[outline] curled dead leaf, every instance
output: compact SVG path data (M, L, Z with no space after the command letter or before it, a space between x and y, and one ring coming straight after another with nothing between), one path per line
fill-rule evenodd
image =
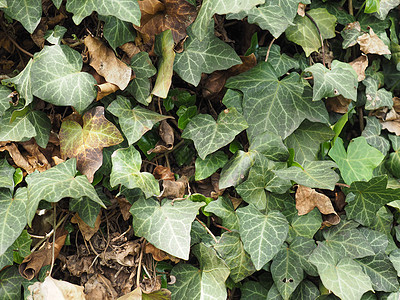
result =
M147 151L147 154L156 153L163 153L165 152L173 149L174 139L174 133L173 129L168 123L166 120L162 120L160 124L159 130L159 134L161 139L161 141L157 142L156 146L154 148Z
M96 101L100 100L106 96L117 91L119 89L118 86L112 83L107 82L97 86L98 90Z
M359 82L365 79L365 71L368 66L368 57L364 54L349 63L353 68L357 74Z
M375 34L372 28L370 28L368 33L363 34L363 35L358 37L356 42L360 45L360 49L363 53L368 54L377 54L382 55L387 54L391 54L391 53L387 45L385 45L381 39Z
M295 195L296 203L296 208L298 211L298 215L304 215L308 213L317 207L321 213L326 215L331 214L336 214L330 198L323 194L318 192L311 188L305 186L299 185L296 191L296 197Z
M170 180L174 181L175 179L174 174L175 173L171 172L170 168L162 166L163 165L158 165L153 171L153 176L158 180Z
M27 299L41 299L74 300L85 300L84 287L73 284L65 281L54 279L48 275L43 282L37 282L27 288L32 293Z
M35 170L29 163L21 153L15 143L10 143L12 144L7 144L1 147L0 148L0 152L7 151L8 151L15 164L19 167L23 169L29 174L33 173Z
M351 103L351 99L347 99L345 98L341 95L339 95L339 96L327 98L327 99L325 102L326 107L328 111L328 112L345 113L348 111L349 104Z
M149 243L146 244L145 253L148 254L152 254L154 260L159 261L168 260L168 259L175 263L177 263L181 260L180 259L174 256L170 255L162 250L161 250L157 248L153 245Z
M78 224L78 226L82 234L86 241L89 241L94 234L99 230L101 221L101 210L96 219L95 224L93 228L88 225L79 217L78 213L74 213L76 214L71 218L71 223Z
M117 197L117 199L120 209L123 219L126 221L130 218L131 214L129 210L130 210L131 206L132 206L126 198L121 196L122 197Z
M110 300L118 298L118 294L115 290L110 280L101 274L97 273L93 275L89 278L89 279L85 284L84 289L85 287L86 299L99 299Z
M177 180L178 181L164 180L162 183L163 189L159 197L160 199L167 198L174 199L179 198L183 198L185 194L186 187L188 186L188 180L186 176L182 176L182 177Z
M381 121L382 129L385 129L397 135L398 136L400 136L400 120L398 119L391 121Z

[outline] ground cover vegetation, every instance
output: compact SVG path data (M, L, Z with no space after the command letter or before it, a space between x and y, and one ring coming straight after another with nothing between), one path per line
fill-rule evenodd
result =
M0 0L0 278L0 299L37 299L49 293L46 299L344 299L348 300L399 299L400 294L400 89L399 0L304 0L142 0Z

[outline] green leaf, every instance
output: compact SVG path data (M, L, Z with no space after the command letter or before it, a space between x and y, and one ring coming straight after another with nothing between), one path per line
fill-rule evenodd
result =
M246 252L243 245L238 232L226 232L222 234L218 244L215 245L214 248L230 269L230 276L234 282L239 282L252 274L256 271L250 257Z
M178 127L183 130L184 130L193 117L197 115L197 106L192 106L188 107L184 106L180 106L177 112L178 117L179 115L178 123Z
M243 100L243 94L240 92L235 90L229 89L228 88L222 100L222 103L227 107L235 107L239 113L243 114L242 104Z
M370 226L374 221L377 211L384 205L395 200L400 200L400 189L387 189L387 183L388 181L387 176L381 176L370 179L368 182L358 181L352 183L350 189L346 190L351 194L347 195L346 201L348 204L345 208L347 216L366 226Z
M103 0L69 0L66 5L66 10L74 14L72 18L76 25L79 25L84 18L88 16L94 11L98 12L98 14L106 16L113 16L123 21L129 22L135 25L140 26L140 18L141 14L137 0L111 0L107 1Z
M379 253L375 255L357 259L356 260L362 267L364 272L370 277L374 291L378 291L392 292L398 290L399 284L397 278L397 273L388 257L383 253Z
M335 171L331 169L337 166L333 161L307 161L305 164L303 169L295 166L285 169L278 170L274 171L277 176L284 179L292 180L299 184L312 188L318 188L325 189L334 190L335 186L339 179L339 177Z
M400 137L393 135L390 134L388 137L391 142L394 152L390 153L390 157L386 160L385 164L386 168L390 171L390 173L394 175L395 177L400 178L400 153L399 155L400 147Z
M325 238L325 245L333 250L339 257L362 258L362 257L374 255L374 252L369 243L366 239L364 235L356 228L359 225L353 221L343 220L343 218L339 224L324 231L323 230L323 235Z
M318 289L311 281L307 280L303 280L293 293L290 299L297 300L320 299L317 297L320 295L320 291Z
M16 265L6 268L0 272L0 299L9 300L21 299L21 284L24 279L19 273L17 266Z
M372 171L380 164L384 157L380 151L367 144L365 137L359 137L354 139L350 142L346 152L342 139L338 137L336 140L334 145L331 149L328 154L337 164L341 173L341 175L346 184L350 184L355 181L369 181L373 176Z
M377 3L379 3L378 7L377 16L380 20L385 20L390 10L398 6L399 4L400 3L396 0L381 0ZM379 0L374 0L377 1Z
M100 212L101 208L101 206L97 203L93 201L88 197L87 196L83 196L83 197L71 199L69 203L69 209L78 213L79 217L88 225L93 228L95 227L95 222Z
M14 189L14 182L13 177L15 170L11 165L9 165L6 159L0 159L0 188L7 188L12 192Z
M200 158L197 158L195 162L195 180L197 181L202 180L207 178L213 174L219 169L221 168L227 163L228 159L227 155L225 154L221 151L217 151L217 152L211 154L207 156L204 160Z
M38 145L43 148L45 149L48 143L49 138L51 129L51 124L50 120L46 114L44 112L40 111L31 111L31 112L27 114L27 117L35 129L36 135L35 134L35 139Z
M388 140L380 135L382 128L382 126L376 117L365 117L366 121L367 119L367 124L365 128L362 133L362 134L366 139L367 143L372 146L379 150L383 155L386 155L390 148L390 145Z
M364 13L373 13L378 11L379 9L379 4L380 0L366 0L365 5Z
M248 10L255 6L255 5L264 3L266 0L248 0L244 2L237 0L222 0L218 1L208 0L203 0L200 10L195 21L193 25L193 32L199 39L201 41L207 37L208 30L210 27L211 20L214 14L220 14L235 13L239 12L243 10Z
M389 256L390 261L392 262L393 266L397 272L397 276L400 276L400 249L398 248L397 248L391 252Z
M306 120L290 135L290 136L286 138L285 143L288 148L293 148L295 152L295 161L302 165L307 161L313 161L317 160L317 155L320 149L320 144L327 141L331 140L335 135L332 129L327 125L319 123L312 123Z
M59 25L56 25L53 30L47 30L44 36L47 41L52 44L61 44L62 39L66 32L67 32L67 28L64 27Z
M148 199L150 196L156 196L160 194L158 182L151 173L144 172L140 172L142 160L139 152L138 152L132 144L129 148L119 149L115 151L112 155L112 170L110 176L110 182L111 186L116 186L118 183L130 189L136 188L140 188Z
M42 4L40 0L14 0L6 2L8 3L7 8L3 8L4 12L12 18L20 22L28 32L32 34L36 28L40 21L42 14Z
M320 242L308 260L316 266L322 282L325 287L330 290L336 295L342 299L355 300L359 300L363 294L369 290L373 291L371 284L371 280L362 270L361 266L349 257L341 257L333 250L328 247L323 243Z
M342 48L345 49L356 45L358 37L362 35L361 28L358 22L357 22L352 26L346 27L342 30L341 35L343 37Z
M6 87L2 85L0 85L0 117L2 117L4 113L10 106L10 100L12 100L8 97L12 92L12 91Z
M307 16L302 17L299 15L297 15L294 20L295 25L291 26L286 29L286 36L288 40L300 45L303 49L307 57L313 52L318 50L321 46L321 39L316 26ZM324 8L318 8L307 11L308 13L314 20L318 26L322 37L322 39L329 39L335 37L336 16L332 15Z
M359 230L365 237L373 250L376 254L380 252L384 253L388 245L388 240L384 233L365 227L360 227Z
M369 76L362 81L366 88L366 97L367 103L366 101L365 109L370 110L375 110L384 107L392 108L393 104L393 97L392 93L383 88L379 89L379 82L375 79Z
M59 132L60 146L60 150L62 157L76 158L77 162L77 167L80 172L88 177L89 181L93 183L94 174L101 166L103 158L102 152L103 148L119 144L123 141L123 137L115 125L106 119L104 115L104 106L96 106L86 112L82 117L83 123L83 127L76 121L71 119L63 121Z
M212 153L231 142L235 137L235 136L248 127L246 122L241 114L239 114L235 108L229 108L221 112L216 123L210 114L200 114L194 117L188 124L182 134L182 138L193 140L197 151L201 159L205 159L208 154Z
M235 154L223 168L221 174L219 184L220 189L226 188L231 186L235 186L239 184L245 180L254 161L255 153L253 152L245 152L239 149Z
M99 15L99 20L103 21L104 23L103 33L105 38L114 51L116 51L116 48L126 43L134 40L136 36L134 29L130 23L119 19L113 15L109 16L103 16Z
M150 83L149 78L156 74L157 70L153 65L151 61L147 52L140 52L134 56L131 61L131 66L135 73L136 77L128 84L127 91L140 103L147 106L151 102L150 91Z
M0 8L6 8L8 6L7 1L8 0L0 0Z
M159 58L157 78L152 91L151 94L162 98L167 98L169 89L171 85L174 66L175 53L174 48L174 42L171 30L167 30L156 36L154 50Z
M61 106L67 106L71 105L81 112L92 102L97 95L96 85L97 83L93 76L84 72L80 72L82 68L82 58L80 53L65 45L54 45L52 46L46 46L39 52L35 55L33 64L31 68L31 73L32 91L34 95L50 103Z
M18 92L21 98L25 99L25 107L33 101L32 83L31 76L31 70L33 63L33 59L30 59L28 63L25 67L17 76L7 79L2 80L2 83L4 83L8 85L13 85Z
M268 59L268 61L274 68L278 77L283 75L287 73L289 70L294 69L298 69L299 67L299 61L285 54L281 55L280 50L281 50L280 46L273 44L271 47ZM297 0L294 1L297 2Z
M27 220L25 212L28 208L27 195L27 188L20 188L16 191L14 196L11 190L4 188L0 188L0 232L2 233L0 236L0 256L11 246L21 233L25 226L27 222Z
M249 280L249 281L244 282L240 289L241 293L241 299L244 300L265 300L267 296L268 292L268 290L259 282Z
M156 247L166 252L179 258L187 260L189 258L190 242L190 231L191 225L197 214L200 207L206 204L202 202L193 202L188 200L172 202L172 200L162 200L161 205L156 199L140 199L132 204L130 211L133 217L133 227L137 236L143 236Z
M278 211L272 211L267 214L263 214L257 210L254 206L250 205L243 208L239 208L236 212L239 218L240 231L240 235L244 245L245 249L250 255L256 269L259 270L277 254L287 235L288 231L288 223L285 217Z
M321 100L323 98L341 95L346 98L355 101L357 100L357 85L358 87L357 75L351 65L337 60L333 60L330 70L319 63L305 69L305 71L312 72L314 80L313 97L313 101Z
M281 249L274 258L271 265L271 271L274 282L277 288L284 299L289 299L290 296L303 279L304 277L304 269L310 268L310 264L308 261L309 256L316 247L314 240L301 237L297 237L289 246L283 245Z
M27 230L23 230L19 237L17 238L11 247L13 252L13 258L14 262L18 263L22 263L23 259L31 254L30 248L31 250L32 239Z
M57 9L59 9L62 3L62 0L52 0L53 3Z
M85 175L76 175L76 159L70 159L41 173L36 171L25 178L28 185L28 196L29 206L27 206L27 214L28 224L30 225L34 216L40 200L44 200L48 202L57 202L63 198L68 197L75 198L79 198L83 196L87 196L93 201L105 208L104 204L97 194L93 186L89 182Z
M375 230L376 230L385 234L387 238L389 243L386 249L386 252L389 253L395 249L397 248L397 247L394 242L391 232L393 225L393 216L391 212L384 206L377 211L375 219L373 223L370 227Z
M292 237L300 236L312 239L317 231L321 228L322 220L321 214L318 209L315 208L310 212L305 215L300 216L297 214L294 215L291 221L289 229L289 236Z
M199 300L206 299L225 300L227 296L225 281L229 275L229 269L226 265L223 260L219 258L214 249L201 243L194 246L193 251L200 263L200 270L193 266L188 264L180 263L173 268L171 274L176 277L176 283L169 287L172 294L172 299L188 299Z
M133 144L139 140L143 135L153 127L153 125L162 120L169 118L168 116L161 115L153 111L145 109L139 106L132 109L130 101L126 98L122 96L117 96L117 99L112 102L108 107L107 110L117 117L123 133L127 139L129 145Z
M222 225L232 231L237 230L235 231L239 230L239 222L238 217L235 212L232 202L228 197L220 197L216 200L211 202L206 206L204 210L208 212L212 213L219 217L222 221Z
M10 122L13 111L8 109L0 120L0 141L21 141L26 140L37 135L36 130L32 123L30 122L29 117L29 113L22 116L17 116L13 122Z
M174 71L185 81L196 86L199 84L202 73L211 73L217 70L224 70L229 68L242 62L237 54L230 46L219 39L214 34L214 22L211 22L204 37L201 41L198 36L195 36L191 28L187 28L188 37L184 44L184 51L181 53L177 53L174 65ZM205 5L203 2L202 9ZM198 20L199 16L195 19ZM228 6L232 6L233 3Z
M261 155L270 160L277 161L286 162L289 157L289 151L283 143L281 137L273 133L269 132L265 132L258 135L250 141L249 151L261 154Z
M261 62L257 66L246 72L234 77L228 79L226 87L242 91L244 95L243 102L243 108L244 116L249 126L247 131L250 139L251 139L267 131L277 134L284 139L294 131L301 123L305 119L318 122L317 118L323 118L322 114L326 114L326 109L322 103L318 103L312 102L308 97L303 96L304 86L301 82L298 74L293 73L279 81L273 67L269 63Z

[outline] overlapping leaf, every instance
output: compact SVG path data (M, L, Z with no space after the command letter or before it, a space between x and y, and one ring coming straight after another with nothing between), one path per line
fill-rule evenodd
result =
M0 118L4 113L10 106L10 98L8 98L8 97L12 91L6 87L2 85L0 85Z
M370 76L363 80L363 83L366 87L366 94L367 102L364 109L371 110L375 110L385 106L391 108L393 105L392 97L393 99L392 93L383 88L379 88L379 82L375 79Z
M299 68L299 63L296 59L289 56L284 53L282 54L281 55L280 50L281 48L277 45L273 44L271 47L268 59L268 61L274 68L278 76L282 76L290 70ZM269 1L267 5L271 5L269 4L273 1ZM283 27L279 27L280 29ZM261 8L256 8L259 9Z
M117 99L112 102L107 109L109 111L119 119L119 123L121 127L122 131L127 139L129 145L133 144L139 140L143 135L153 127L153 125L160 121L168 118L168 116L161 115L153 111L145 109L139 106L132 109L130 101L126 98L122 96L117 96Z
M242 62L238 55L236 53L230 46L219 39L214 34L214 22L207 27L207 32L203 40L194 35L193 31L189 28L187 30L189 36L184 45L184 51L176 55L174 66L174 71L185 81L196 86L199 84L202 73L210 73L214 71L227 69Z
M368 144L376 148L384 155L387 153L390 147L389 141L385 138L381 136L380 135L382 128L382 126L379 122L377 118L373 117L366 117L367 121L367 124L365 128L362 133L363 134L361 135L365 137Z
M249 253L256 269L259 270L268 262L273 258L280 248L286 238L288 231L288 223L285 217L278 211L272 211L267 214L261 214L254 206L250 205L246 207L237 209L237 214L239 218L240 230L240 236L243 242L245 250Z
M355 181L366 181L371 179L373 175L372 171L380 164L384 157L380 151L368 145L365 137L359 137L352 140L349 145L346 152L341 138L337 138L334 145L329 152L329 156L336 162L341 172L341 175L346 184L350 184Z
M65 197L78 198L85 196L89 197L92 201L96 202L105 208L104 204L97 194L93 186L89 182L85 175L77 175L76 163L76 159L70 159L41 173L35 172L26 177L26 181L28 185L28 198L29 204L27 207L27 217L28 223L30 225L39 203L42 199L49 202L57 202Z
M45 46L42 51L35 55L30 75L32 84L32 91L34 95L50 103L61 106L67 106L71 105L81 112L93 101L97 94L96 86L96 80L89 73L80 72L82 68L82 58L80 54L71 48L65 45L55 45L51 46Z
M13 0L7 2L7 8L2 9L12 18L19 21L29 33L33 33L40 21L42 13L42 4L40 0L28 0L30 1L22 0Z
M112 170L110 176L110 182L111 186L115 186L120 184L130 189L136 188L140 188L146 196L147 199L152 196L156 196L160 194L159 186L157 181L151 173L144 172L140 172L142 160L139 152L138 152L132 144L129 148L119 149L115 151L112 155Z
M8 268L6 268L0 272L0 298L5 300L9 300L20 299L21 297L21 285L24 278L19 274L17 266L12 266Z
M78 199L71 199L69 203L69 209L72 211L76 211L81 219L88 225L93 228L95 226L95 222L100 212L101 208L101 206L97 203L93 201L89 198L86 196L84 196Z
M225 197L219 197L218 199L209 203L205 208L205 212L210 212L221 218L223 226L231 230L231 231L235 230L239 230L239 223L238 217L235 212L232 202L229 198Z
M15 170L12 166L9 165L6 159L0 159L0 188L7 188L12 191L13 191L14 187L14 182L13 177Z
M204 160L200 158L197 158L195 164L195 181L202 180L206 178L207 178L217 171L218 169L223 167L227 162L228 161L228 157L221 151L217 151L217 152L211 154L207 156Z
M123 138L116 126L106 119L104 115L104 107L98 106L86 112L83 116L83 127L77 122L73 120L67 120L63 122L59 133L60 139L60 149L62 157L76 158L77 162L77 167L79 171L87 176L91 183L93 180L94 174L100 167L102 163L102 152L103 148L115 145L122 142Z
M220 189L232 186L236 186L245 180L254 161L255 153L253 152L245 152L239 149L226 165L222 168L219 184Z
M388 170L396 177L399 178L400 176L400 152L399 154L400 148L400 136L390 135L388 137L391 142L394 152L390 153L390 157L386 160L385 165Z
M235 137L235 136L248 127L246 122L241 114L234 108L229 108L221 112L216 123L210 114L202 114L196 115L188 124L182 134L182 138L191 139L194 141L195 146L200 158L205 159L208 154L212 153L231 142Z
M116 17L111 15L112 16L99 16L100 20L105 22L103 30L104 36L107 41L114 51L116 51L116 48L126 43L134 40L136 36L135 32L131 24L128 22L121 20Z

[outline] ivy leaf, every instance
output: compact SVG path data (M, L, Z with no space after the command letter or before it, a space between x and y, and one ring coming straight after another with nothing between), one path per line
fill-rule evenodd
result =
M131 61L131 66L135 73L136 77L128 84L127 90L138 102L144 105L148 106L151 101L150 92L150 84L149 77L151 77L157 73L156 69L153 65L151 61L147 52L140 52L134 56Z
M380 0L378 6L377 17L381 20L385 20L389 11L399 5L399 2L396 0Z
M273 44L271 47L268 59L268 61L274 68L278 77L283 75L287 73L290 69L298 69L300 66L298 60L289 56L285 54L280 53L281 49L279 45ZM267 5L271 3L274 1L270 1ZM294 1L297 2L297 0Z
M7 79L2 80L2 84L3 83L10 85L11 84L15 86L15 88L18 92L21 98L25 99L25 107L33 101L32 85L31 76L31 70L33 63L33 59L30 59L28 63L25 67L17 76Z
M219 197L218 199L209 203L205 208L205 212L210 212L221 218L223 226L231 230L231 231L238 230L239 230L239 222L238 217L235 212L232 202L229 198L225 197Z
M313 239L310 239L301 237L297 237L289 246L284 245L274 258L271 265L271 271L274 282L277 288L284 299L288 299L303 279L304 277L304 269L310 268L308 258L315 248L315 243Z
M202 40L197 36L195 36L191 28L192 27L187 28L188 37L184 44L184 51L181 53L177 53L174 65L174 71L185 81L196 86L199 84L202 73L211 73L217 70L224 70L243 62L236 53L230 46L219 39L214 34L214 22L211 22L210 26L208 27L207 32ZM235 3L230 3L230 7ZM202 9L205 5L203 2ZM197 21L199 17L195 20Z
M79 25L84 18L90 15L93 11L97 11L99 15L109 16L113 16L123 21L129 22L135 25L140 26L140 18L141 14L137 0L112 0L108 1L100 0L69 0L66 5L66 10L74 14L72 18L76 25Z
M237 185L244 181L247 176L252 165L256 154L253 152L245 152L239 149L235 154L223 168L221 174L219 184L219 188L221 189Z
M76 159L70 159L41 173L36 171L25 178L28 185L28 196L29 206L27 206L27 214L28 224L30 225L40 201L44 200L48 202L57 202L65 197L78 198L86 196L103 207L106 208L104 204L97 194L93 186L89 182L85 175L76 175L77 171L76 166Z
M51 122L48 116L44 112L40 111L32 111L27 114L27 117L35 129L36 133L35 138L35 140L39 146L45 149L48 143L49 138L51 129Z
M95 222L100 212L101 208L101 206L97 203L93 201L89 198L85 196L84 196L77 199L71 199L69 203L69 209L78 213L79 217L88 225L93 228L95 227Z
M312 211L304 215L297 215L299 214L294 215L291 221L289 229L289 236L292 237L300 236L312 239L317 231L321 228L322 219L321 214L318 209L313 209Z
M0 236L0 256L4 254L7 249L11 246L21 233L26 225L27 217L26 219L25 211L28 207L27 206L27 188L20 188L16 191L14 196L10 189L0 188L0 232L3 232Z
M10 122L12 116L13 110L7 110L4 115L0 120L0 141L21 141L26 140L37 135L36 129L35 128L29 119L29 113L23 115L17 116L13 122Z
M393 104L393 97L392 92L388 91L384 88L378 89L379 83L377 80L370 76L368 76L362 81L366 88L366 97L367 103L366 101L365 109L370 110L375 110L384 107L392 108Z
M359 263L362 267L364 272L370 277L373 287L375 291L380 291L389 292L398 291L399 285L397 278L397 273L387 255L383 253L379 253L375 255L357 259L355 261Z
M335 171L331 169L337 166L333 161L307 161L305 164L303 169L295 166L285 169L278 170L274 171L277 176L284 179L292 180L299 184L312 188L318 188L325 189L334 190L335 186L339 179L339 177Z
M94 173L101 167L103 156L102 152L103 148L119 144L123 141L123 138L116 126L106 119L104 115L104 107L100 106L97 106L86 112L83 116L83 127L77 122L73 120L67 120L62 123L59 135L60 137L60 152L63 157L76 158L77 162L77 167L80 172L88 177L89 182L93 182Z
M385 165L386 167L395 177L400 178L400 152L399 154L400 148L400 137L393 135L390 134L388 137L391 142L394 152L390 153L390 157L386 160Z
M259 282L257 281L252 281L250 280L243 283L240 289L241 293L241 299L244 300L263 300L267 299L268 290Z
M235 137L235 136L248 127L246 122L241 114L239 114L235 108L229 108L221 112L216 123L210 114L202 114L196 115L188 124L182 134L182 138L194 140L195 147L201 159L205 159L208 154L212 153L231 142Z
M261 62L257 66L246 72L234 77L228 79L226 87L242 91L244 95L243 102L243 108L244 116L249 126L247 130L250 140L267 131L276 134L284 139L294 131L301 123L306 118L311 120L309 116L317 117L321 116L322 109L326 114L326 109L317 103L309 101L308 97L303 97L304 85L300 82L300 78L298 74L293 73L281 80L278 79L274 69L269 63Z
M394 242L391 232L393 225L393 216L391 212L389 212L388 208L384 206L377 211L375 219L373 223L370 227L375 230L384 233L388 240L388 245L386 249L387 253L389 253L395 249L397 249L397 247Z
M202 180L207 178L217 171L220 167L221 168L227 163L228 159L227 155L225 154L221 151L217 151L217 152L211 154L207 156L204 160L200 158L197 158L195 162L195 180L197 181Z
M313 52L318 50L321 46L321 39L316 26L314 24L307 16L302 17L299 15L297 15L294 20L294 26L291 26L286 29L286 36L288 40L300 45L303 49L307 57ZM314 20L318 26L323 40L335 37L336 16L332 15L324 8L318 8L307 11L308 13Z
M293 293L290 299L303 300L314 299L318 299L318 296L320 296L320 292L318 289L311 281L307 280L303 280Z
M243 243L240 239L239 232L226 232L222 234L218 244L215 245L214 248L221 257L223 259L230 269L230 276L235 283L239 282L254 273L256 270L253 264L249 255L245 252L244 248Z
M156 199L142 199L134 202L130 210L133 217L133 227L137 236L143 236L152 244L156 247L166 252L179 258L187 260L189 258L190 244L190 233L191 225L197 215L199 208L206 204L202 202L194 202L187 200L173 203L172 200L162 200L161 205Z
M50 103L61 106L67 106L71 105L81 112L92 102L97 95L96 85L97 83L93 76L87 73L81 72L82 66L82 58L80 53L65 45L55 45L51 46L45 46L42 51L35 55L30 75L32 84L32 91L34 95Z
M136 34L132 26L129 22L123 21L112 15L106 16L99 15L99 20L104 21L104 26L103 31L104 37L108 42L115 52L116 48L130 41L134 41Z
M372 146L379 150L383 155L386 155L390 148L390 145L387 139L381 136L380 135L382 128L382 126L376 117L365 117L366 121L367 119L367 124L364 130L363 130L362 134L366 139L367 143ZM389 134L389 138L390 140L390 136Z
M249 151L261 154L261 155L270 160L277 161L286 162L289 157L289 151L283 143L281 137L273 133L269 132L265 132L258 135L250 141Z
M374 221L377 211L384 205L395 200L400 200L400 189L387 189L387 183L388 181L387 176L381 176L370 179L368 182L358 181L352 183L350 188L347 190L350 194L347 195L346 201L348 204L345 208L347 216L366 226L370 226Z
M313 161L317 160L317 155L320 149L320 144L333 138L335 134L331 128L327 125L319 123L312 123L306 120L290 135L290 136L286 138L285 143L288 148L293 148L295 152L294 160L302 165L307 161Z
M139 106L132 109L130 101L126 98L122 96L117 96L117 99L112 102L107 109L110 112L117 117L122 130L128 141L129 145L133 144L139 140L143 135L153 127L153 125L162 120L169 118L168 116L161 115L157 113L150 110L145 109Z
M341 95L347 99L355 101L357 100L357 88L358 84L357 75L351 65L337 60L333 60L330 70L319 63L305 69L305 71L311 72L314 78L313 101L321 100L323 98Z
M200 10L193 25L193 30L194 34L198 37L200 41L207 38L208 29L210 28L211 19L214 14L219 14L236 13L243 10L248 10L255 6L255 5L264 3L266 0L250 0L243 2L239 0L222 0L218 1L208 0L203 0Z
M373 291L370 278L363 272L361 266L349 257L341 257L336 254L335 251L324 245L324 243L319 242L317 247L308 260L316 266L322 282L325 287L333 292L334 294L343 299L356 300L360 299L363 294L369 290Z
M32 34L36 28L40 21L42 14L42 4L40 0L32 0L28 1L18 0L7 1L8 5L7 8L3 8L4 12L12 18L20 22L28 32Z
M24 279L19 273L17 266L13 265L13 266L3 269L0 273L0 299L8 300L21 299L21 285Z
M365 227L362 227L358 229L365 237L373 250L376 254L380 252L385 252L389 242L387 238L384 233Z
M10 95L12 91L6 87L2 85L0 85L0 117L3 116L4 112L10 107L10 100L11 100L8 96Z
M11 165L9 165L6 159L1 159L0 162L0 188L7 188L12 192L14 189L14 182L13 177L15 170Z
M256 270L259 270L277 254L287 235L288 231L288 223L285 217L278 211L272 211L267 214L263 214L256 209L252 204L243 208L239 208L236 212L239 218L240 230L240 235L244 245L245 249L250 255Z
M337 164L341 173L341 175L346 184L350 184L355 181L365 181L370 180L373 176L373 170L380 164L384 157L380 151L368 145L365 137L359 137L354 139L350 142L346 153L343 143L343 141L339 136L336 140L334 145L331 149L328 154Z
M112 162L112 170L110 176L110 183L112 187L120 184L130 189L136 188L140 188L147 198L159 195L160 193L158 182L151 173L144 172L140 172L142 160L139 152L131 145L130 147L116 150L111 156Z
M169 288L172 294L172 299L189 299L198 300L207 299L224 300L227 296L225 281L229 275L229 269L221 258L219 258L213 247L207 247L205 244L201 243L194 246L193 251L200 263L200 270L193 266L188 264L180 263L173 268L171 274L176 277L176 283Z

